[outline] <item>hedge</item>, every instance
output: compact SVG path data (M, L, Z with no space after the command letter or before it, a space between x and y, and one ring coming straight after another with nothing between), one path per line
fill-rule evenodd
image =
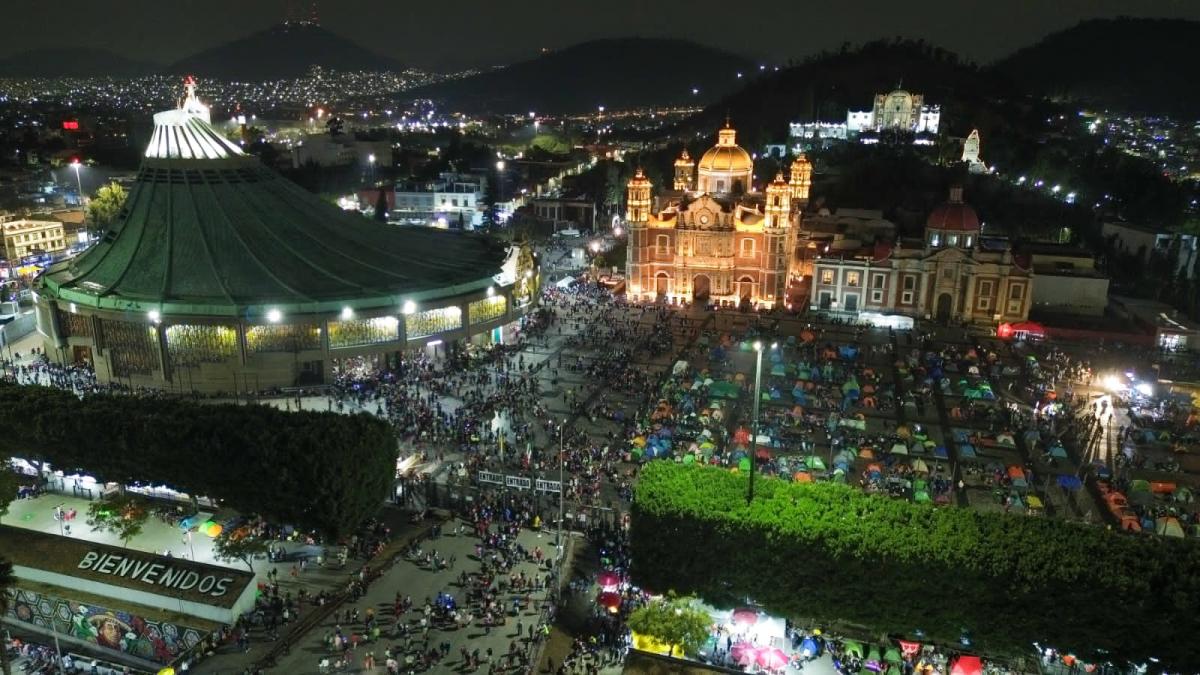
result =
M69 392L43 387L0 384L0 452L36 462L44 461L61 470L83 472L104 481L163 485L192 494L213 497L244 513L260 513L278 521L336 536L350 532L375 513L391 492L398 444L388 423L365 414L351 416L324 412L285 412L272 407L207 404L183 399L90 395L81 399Z
M1200 602L1200 547L1195 542L1148 535L1133 536L1064 521L918 504L871 495L845 485L828 483L798 484L770 478L757 479L754 503L746 505L746 477L715 468L654 462L645 467L636 488L631 527L634 581L649 589L694 594L719 605L733 606L753 599L775 614L793 618L858 624L878 633L913 635L918 628L937 642L955 644L966 628L975 648L1005 655L1031 654L1034 641L1070 651L1085 659L1144 663L1153 656L1164 666L1188 672L1200 672L1200 648L1194 635Z

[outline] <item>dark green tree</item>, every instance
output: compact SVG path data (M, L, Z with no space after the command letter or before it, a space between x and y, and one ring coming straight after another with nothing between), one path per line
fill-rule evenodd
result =
M10 609L11 601L15 592L16 579L11 562L0 557L0 617L5 616ZM2 644L0 648L0 671L5 675L11 675L11 665L8 654L7 644Z
M94 531L105 531L113 534L122 541L123 546L127 547L130 540L140 535L151 512L145 499L125 492L119 492L102 498L89 504L87 522Z
M241 562L247 565L250 572L254 572L253 562L255 558L266 553L270 544L268 540L253 535L247 526L234 529L224 530L213 540L214 556L219 560L230 562Z
M695 654L708 638L713 620L694 597L678 597L672 592L665 598L653 601L631 613L627 623L630 629L638 633L648 635L669 646L668 656L675 656L676 648L681 648L683 654Z

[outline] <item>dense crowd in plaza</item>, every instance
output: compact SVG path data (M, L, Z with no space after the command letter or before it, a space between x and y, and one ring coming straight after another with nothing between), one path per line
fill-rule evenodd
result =
M571 508L609 506L630 499L640 463L652 459L706 463L793 480L835 480L897 498L967 506L973 485L995 494L998 509L1027 508L1045 476L1095 473L1130 501L1139 522L1176 519L1187 532L1200 517L1183 484L1142 497L1137 470L1181 471L1174 453L1159 453L1164 431L1178 448L1194 422L1189 401L1098 395L1103 373L1126 356L1140 363L1156 354L1090 350L1075 353L1050 345L1015 344L816 321L779 328L778 316L749 315L720 327L709 316L627 304L598 285L577 284L568 289L546 289L540 307L521 322L511 343L485 347L453 345L386 363L360 360L339 364L334 381L302 407L379 415L391 422L404 448L445 470L449 482L479 489L455 534L479 540L472 560L456 560L437 553L436 538L409 552L409 564L460 574L457 585L416 604L399 587L391 614L368 607L343 614L326 637L321 670L384 669L392 673L426 670L450 662L467 671L525 672L556 609L524 621L506 652L452 651L436 631L471 627L490 632L556 593L559 550L526 550L515 540L519 531L554 526L555 508L530 492L490 490L474 479L482 471L557 481L561 470ZM595 586L575 579L564 601L589 606L588 626L553 672L588 673L622 658L629 638L621 619L645 600L635 589L624 589L617 612L595 604ZM61 367L37 360L3 365L7 377L88 393L123 389L99 386L86 366ZM247 620L272 631L326 598L281 596L277 587L267 589L263 607ZM595 521L593 551L604 571L625 576L629 555L621 530ZM780 343L764 352L759 426L751 428L754 340ZM820 641L821 648L851 663L838 641ZM1101 521L1086 505L1072 512L1081 521ZM1010 459L989 461L968 454L987 449ZM236 642L246 634L233 626L225 637ZM792 626L798 645L812 635ZM1111 441L1117 452L1108 458L1100 447ZM533 563L539 573L512 570ZM1118 410L1141 411L1124 420Z

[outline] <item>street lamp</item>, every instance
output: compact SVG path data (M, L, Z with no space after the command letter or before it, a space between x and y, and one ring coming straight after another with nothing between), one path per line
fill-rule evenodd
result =
M565 493L564 470L565 459L564 454L564 432L567 421L565 419L559 428L559 477L560 493L558 521L559 525L557 530L556 545L561 551L562 541L562 533L565 526L564 519L564 507Z
M759 423L759 412L761 397L762 357L765 345L760 341L755 341L754 346L756 353L756 360L754 394L752 413L751 461L747 497L748 506L753 500L755 467L757 459L756 454ZM772 343L769 348L773 350L777 348L777 343Z
M80 207L82 206L84 197L81 184L80 171L82 165L78 158L72 160L70 165L74 170L76 176Z

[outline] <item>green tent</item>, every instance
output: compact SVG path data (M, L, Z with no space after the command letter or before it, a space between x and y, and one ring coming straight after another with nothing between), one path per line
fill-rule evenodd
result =
M739 471L744 472L749 472L751 468L751 460L747 457L742 457L738 463L738 467Z
M852 654L861 659L864 653L863 645L857 641L851 640L847 640L843 642L843 649L845 654L850 655Z
M691 465L695 463L696 459L694 454L688 453L683 457L682 462L685 465Z
M898 664L902 662L902 658L899 650L893 647L887 650L884 655L884 660L889 663Z
M814 471L822 471L826 470L826 465L820 457L811 454L804 459L805 466Z
M1142 479L1137 479L1132 481L1129 488L1130 492L1147 492L1151 491L1151 487L1149 481Z
M919 503L928 503L932 501L929 493L925 490L919 490L914 492L914 502Z

